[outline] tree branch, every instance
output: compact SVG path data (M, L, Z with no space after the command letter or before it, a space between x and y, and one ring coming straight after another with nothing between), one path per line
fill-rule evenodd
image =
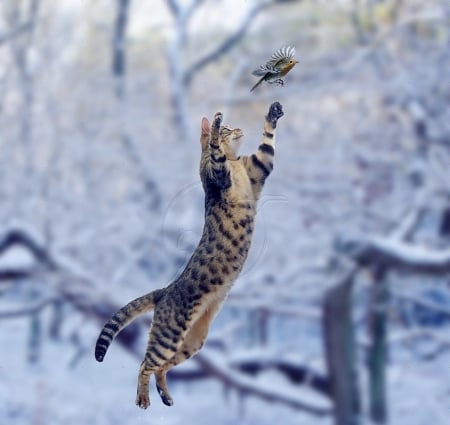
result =
M272 1L268 1L266 2L262 2L257 4L251 8L235 32L232 34L220 44L212 51L195 62L185 70L183 77L183 84L189 85L193 77L197 72L218 59L232 49L246 34L249 30L252 22L259 13L276 3Z
M331 396L330 382L328 378L320 374L307 366L291 362L276 358L264 359L260 359L256 357L251 358L231 361L230 365L233 369L238 370L249 375L253 376L267 370L274 369L285 375L293 384L303 384L312 388L316 391L328 397Z
M264 386L250 378L244 377L215 361L211 357L202 353L195 357L196 361L212 376L219 380L229 387L244 395L255 396L266 401L273 402L279 402L297 409L305 411L316 416L323 416L332 414L332 410L328 400L324 399L323 405L313 405L301 400L299 397L284 391L283 392L274 390L273 388Z
M5 319L9 319L35 314L39 312L48 305L53 303L57 300L54 298L48 298L32 306L25 308L16 310L8 311L0 311L0 320Z
M14 38L28 31L32 30L35 24L35 20L30 20L21 24L20 24L13 29L3 34L0 34L0 45L5 43Z
M401 291L394 289L390 291L392 295L398 298L418 306L422 307L435 313L444 316L448 319L450 319L450 309L444 305L439 304L434 301L427 299L422 296L417 295L417 296L410 294L405 291Z
M366 240L354 241L352 243L355 248L350 255L360 264L378 264L384 267L392 268L393 267L411 270L418 272L436 274L446 273L450 272L450 249L437 250L388 238L374 237Z
M190 18L190 17L195 11L205 0L192 0L190 4L183 8L181 7L180 3L176 0L166 0L169 10L173 16L177 17L177 19L182 19L186 20Z
M29 233L23 229L16 228L10 230L0 237L0 255L8 249L15 245L21 246L28 250L38 262L51 269L55 268L56 264L55 263L45 248Z

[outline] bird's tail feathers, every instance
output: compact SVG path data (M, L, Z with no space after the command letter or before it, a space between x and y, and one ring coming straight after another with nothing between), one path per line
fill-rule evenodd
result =
M250 92L251 92L263 82L265 78L265 74L251 89Z

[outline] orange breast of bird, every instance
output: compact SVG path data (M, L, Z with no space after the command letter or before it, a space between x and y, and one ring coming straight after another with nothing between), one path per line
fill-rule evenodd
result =
M299 62L295 60L292 60L287 63L287 64L282 67L281 72L281 76L284 76Z

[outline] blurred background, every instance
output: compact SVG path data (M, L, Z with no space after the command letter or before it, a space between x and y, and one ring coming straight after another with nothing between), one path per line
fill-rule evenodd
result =
M448 423L450 392L450 7L448 0L343 0L332 2L308 0L65 0L3 0L0 5L0 423L21 425L208 424L400 424L415 425ZM266 111L275 99L283 104L285 116L279 121L275 170L267 182L259 207L255 237L246 267L213 325L207 343L199 355L169 372L169 384L176 405L163 407L152 382L150 409L143 412L134 405L138 368L143 355L150 316L140 319L113 343L103 364L94 361L93 349L99 330L112 313L131 299L167 284L181 271L200 238L203 221L203 193L198 179L200 120L222 110L226 123L245 130L244 155L257 149ZM264 83L252 93L248 92L257 79L250 74L276 50L287 45L295 46L299 63L286 77L284 87Z

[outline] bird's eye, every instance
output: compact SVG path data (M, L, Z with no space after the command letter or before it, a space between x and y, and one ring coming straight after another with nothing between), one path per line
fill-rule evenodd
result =
M288 63L292 64L293 62L293 60L289 60L291 61Z

